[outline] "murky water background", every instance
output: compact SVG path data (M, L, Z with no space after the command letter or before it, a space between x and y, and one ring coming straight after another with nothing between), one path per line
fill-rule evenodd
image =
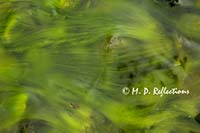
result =
M180 0L176 2L164 0L26 0L0 0L0 133L138 133L200 133L200 92L199 88L200 84L200 0ZM164 95L163 97L151 95L122 95L122 87L136 87L140 88L147 87L151 89L164 86L169 88L176 87L179 89L190 89L190 95Z

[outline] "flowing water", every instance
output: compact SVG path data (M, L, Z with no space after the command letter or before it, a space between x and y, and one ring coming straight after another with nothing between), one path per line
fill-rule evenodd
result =
M200 133L200 30L200 0L0 0L0 133ZM132 95L131 88L137 88L141 89L145 87L152 91L154 87L161 88L161 87L176 88L183 90L189 90L190 94L142 95ZM126 90L122 91L125 86Z

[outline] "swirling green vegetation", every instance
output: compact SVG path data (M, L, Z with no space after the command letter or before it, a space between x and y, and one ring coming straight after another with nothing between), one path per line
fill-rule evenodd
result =
M200 133L200 68L200 0L81 0L0 0L0 133L138 133ZM122 89L124 86L141 88L146 87L151 88L164 86L190 90L190 95L164 95L163 97L152 95L122 95Z

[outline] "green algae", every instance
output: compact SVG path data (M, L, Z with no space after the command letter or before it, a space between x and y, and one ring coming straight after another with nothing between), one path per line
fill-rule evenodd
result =
M5 133L19 132L24 133L30 132L47 133L138 133L144 132L153 133L184 132L200 132L200 126L197 117L200 112L199 83L199 61L200 25L199 4L198 0L184 0L173 5L166 1L162 0L55 0L30 0L26 1L16 0L0 0L0 132ZM136 87L141 88L148 87L152 91L154 86L160 88L163 86L170 88L176 87L182 89L190 89L190 95L166 95L162 96L148 95L126 95L122 94L122 88L127 87Z

